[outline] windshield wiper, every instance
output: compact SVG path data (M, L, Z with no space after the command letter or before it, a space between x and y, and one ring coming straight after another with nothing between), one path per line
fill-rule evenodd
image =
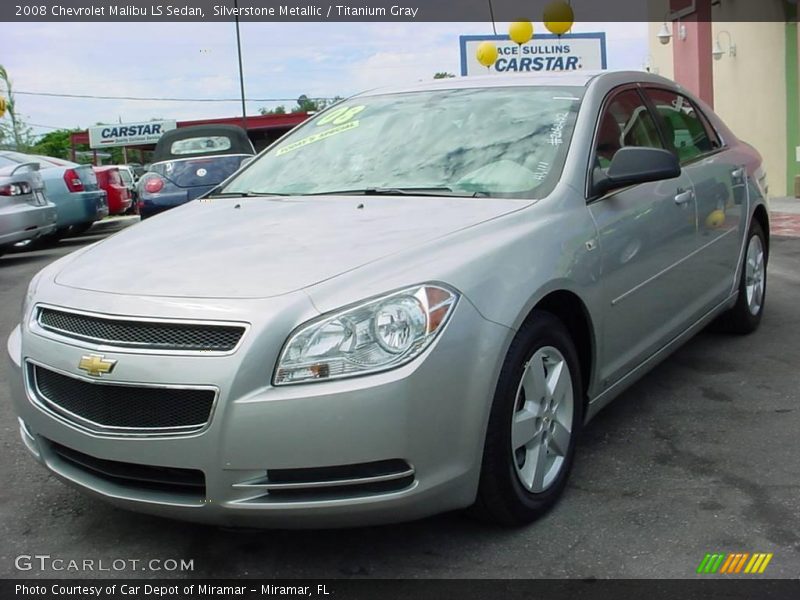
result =
M455 197L477 197L484 194L482 192L466 193L456 192L451 187L441 187L371 187L359 189L318 192L306 194L310 196L327 195L407 195L418 196Z
M207 198L251 198L269 196L287 196L291 194L282 194L270 192L221 192L217 193L212 193L204 197Z

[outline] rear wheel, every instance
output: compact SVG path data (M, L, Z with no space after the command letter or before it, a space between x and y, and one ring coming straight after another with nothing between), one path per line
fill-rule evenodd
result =
M722 314L719 318L717 324L718 329L732 333L743 334L751 333L758 328L763 314L766 296L766 271L768 259L765 235L761 226L757 221L753 221L748 236L742 267L737 300L733 308Z
M94 223L93 221L82 223L74 225L70 228L70 234L74 236L80 235L86 232L91 228Z
M582 421L584 407L579 364L574 344L562 322L548 312L535 312L520 330L512 343L502 369L489 419L477 500L471 511L482 518L509 525L525 524L544 514L556 501L564 489L573 461L576 440Z

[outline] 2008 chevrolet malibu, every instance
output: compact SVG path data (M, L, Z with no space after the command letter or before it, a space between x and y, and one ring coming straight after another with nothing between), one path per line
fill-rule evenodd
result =
M323 112L284 137L206 196L55 261L31 280L21 322L7 341L21 438L38 461L66 482L125 508L202 522L283 527L337 526L398 521L466 507L498 522L522 525L547 511L565 488L581 427L620 392L708 323L740 334L756 330L764 310L769 231L761 159L755 150L737 138L706 105L670 81L644 72L464 78L363 93ZM139 256L123 270L104 259L110 254Z

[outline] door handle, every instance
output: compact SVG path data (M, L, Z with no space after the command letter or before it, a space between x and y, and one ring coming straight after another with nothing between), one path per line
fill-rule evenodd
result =
M679 190L674 199L675 204L680 205L685 205L693 200L694 196L693 191L689 190Z
M732 179L740 181L744 179L745 175L745 169L742 167L735 169L731 172L731 175Z

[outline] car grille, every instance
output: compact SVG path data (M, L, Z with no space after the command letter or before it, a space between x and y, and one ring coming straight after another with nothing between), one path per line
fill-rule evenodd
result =
M51 451L62 461L92 476L130 489L158 491L201 499L205 497L205 476L200 470L136 464L97 458L58 444L50 440L45 440Z
M224 325L169 323L108 318L68 312L44 307L39 310L38 320L40 327L67 337L119 347L162 350L219 352L230 352L236 347L244 333L245 327L236 325Z
M233 487L239 490L252 490L257 494L243 502L251 503L327 501L384 494L401 491L412 486L415 480L415 470L403 459L391 459L367 463L315 468L281 469L268 469L264 478L235 484Z
M213 389L148 387L84 381L37 365L31 365L32 381L36 396L50 408L69 420L94 430L115 433L140 433L144 434L189 433L203 428L209 420L216 395Z

